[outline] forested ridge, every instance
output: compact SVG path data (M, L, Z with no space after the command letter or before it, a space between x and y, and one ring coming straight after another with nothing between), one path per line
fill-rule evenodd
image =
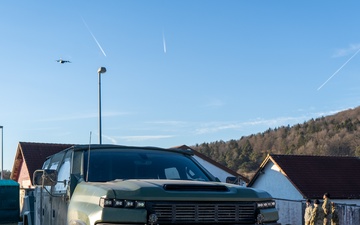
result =
M333 115L309 120L301 124L297 124L293 126L283 126L275 128L270 128L264 132L241 137L237 140L221 141L223 140L207 143L198 144L190 147L209 157L227 167L249 178L254 174L261 163L269 153L280 154L308 155L345 156L360 156L360 107L347 110Z

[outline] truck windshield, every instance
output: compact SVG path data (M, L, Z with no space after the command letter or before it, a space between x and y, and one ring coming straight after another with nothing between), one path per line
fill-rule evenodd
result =
M181 154L163 151L149 150L128 150L118 149L120 150L91 150L90 155L90 165L88 173L88 181L95 182L104 182L119 179L160 179L183 180L192 180L207 181L211 180L208 174L199 167L191 158ZM87 171L88 153L87 151L84 155L84 171Z

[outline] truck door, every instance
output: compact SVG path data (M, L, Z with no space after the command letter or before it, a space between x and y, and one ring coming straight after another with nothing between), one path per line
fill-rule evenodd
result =
M69 186L71 166L71 161L72 151L67 151L63 159L58 168L58 180L57 184L53 188L53 195L51 203L52 203L51 221L51 225L62 225L67 224L67 212L70 199L70 186Z
M34 212L34 223L37 224L41 225L44 223L42 222L44 218L43 203L44 199L43 192L45 192L45 190L43 187L39 186L36 186L34 192L35 199ZM49 159L44 162L43 169L48 167L50 163L50 159Z
M53 218L54 217L53 208L53 207L57 208L53 205L54 198L58 198L52 194L55 188L55 186L46 186L43 188L41 188L40 193L40 206L38 210L39 210L40 216L40 225L55 225ZM47 164L49 165L44 164L43 169L49 169L58 170L64 157L65 153L66 152L61 152L54 155L49 159L51 161Z

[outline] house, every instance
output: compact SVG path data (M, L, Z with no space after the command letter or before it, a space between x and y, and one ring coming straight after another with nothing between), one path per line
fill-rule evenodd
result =
M213 175L218 178L221 182L234 183L244 186L249 182L249 179L224 166L201 153L185 145L181 145L183 146L177 146L172 148L185 149L191 149L194 153L194 158Z
M355 220L355 223L351 223L344 218L350 215L359 215L360 203L360 159L356 157L293 155L285 155L269 154L262 163L254 176L249 182L248 187L262 189L270 193L277 201L277 206L279 210L282 224L301 224L304 207L304 203L306 199L317 199L322 200L324 193L330 193L331 201L335 202L339 207L339 211L343 213L342 217L344 224L359 224L358 216Z
M308 198L313 199L322 199L324 193L328 192L334 202L340 202L360 205L360 172L360 159L356 157L320 156L294 155L280 155L270 154L265 159L256 173L247 186L263 189L269 192L272 196L276 198L296 200L304 200Z
M32 179L34 171L41 168L47 157L52 155L73 145L69 144L57 144L41 143L23 142L19 142L18 146L16 151L15 158L10 179L11 179L19 183L21 189L34 188L32 183Z

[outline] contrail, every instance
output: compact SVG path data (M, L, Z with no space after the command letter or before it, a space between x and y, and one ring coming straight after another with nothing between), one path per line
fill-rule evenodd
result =
M163 33L163 45L164 53L166 53L166 44L164 32Z
M105 57L106 57L106 54L99 43L96 38L93 34L85 21L83 17L81 17L84 24L92 36L99 48L102 52Z
M331 75L333 76L331 76L317 89L318 91L331 79L333 78L331 77L334 77L346 64L360 52L360 48L344 63L337 71L336 71Z

